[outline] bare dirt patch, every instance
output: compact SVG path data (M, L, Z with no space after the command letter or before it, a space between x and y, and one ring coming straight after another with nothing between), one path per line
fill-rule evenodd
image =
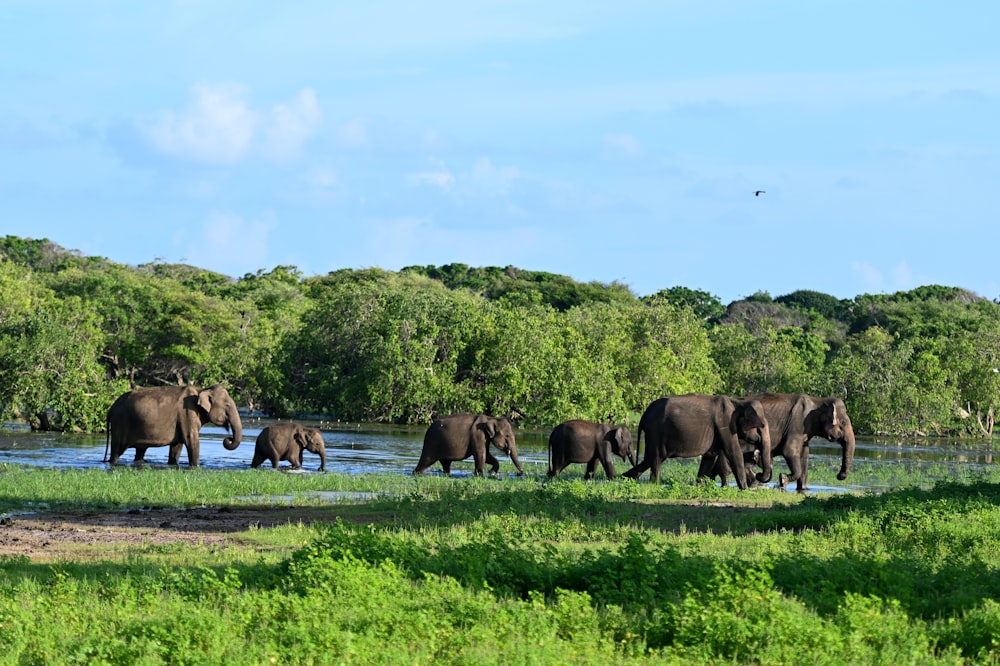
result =
M12 515L0 518L0 556L26 556L33 560L50 560L68 556L93 546L105 546L110 550L116 547L182 542L194 544L219 545L239 543L243 534L252 529L303 523L328 522L336 518L329 510L297 507L258 508L200 507L187 509L162 509L96 512L67 512Z

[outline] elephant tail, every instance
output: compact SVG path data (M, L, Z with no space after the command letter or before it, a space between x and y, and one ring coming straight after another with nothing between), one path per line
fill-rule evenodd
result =
M553 476L553 468L552 441L551 434L548 443L548 474Z

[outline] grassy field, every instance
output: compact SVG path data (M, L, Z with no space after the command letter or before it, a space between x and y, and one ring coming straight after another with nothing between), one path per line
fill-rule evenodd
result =
M51 563L13 555L0 559L0 664L86 663L91 664L337 664L555 664L664 663L847 664L995 663L1000 655L1000 473L869 466L861 463L853 474L870 475L893 489L880 493L800 495L767 488L744 492L693 483L693 467L668 464L661 485L623 480L584 482L574 472L553 482L541 476L493 479L358 475L295 475L256 470L239 471L98 469L61 471L0 467L0 513L276 505L299 507L310 522L237 533L223 545L153 544L83 552ZM830 471L818 469L811 476L812 483L835 485Z

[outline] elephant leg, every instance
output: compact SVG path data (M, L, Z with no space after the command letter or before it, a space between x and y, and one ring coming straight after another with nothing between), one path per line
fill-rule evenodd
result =
M659 483L660 477L660 472L662 464L662 460L656 459L650 463L651 476L650 480L655 483Z
M483 476L485 469L485 465L490 456L488 449L483 450L477 448L473 450L474 471L474 475L479 476Z
M438 460L427 453L422 453L420 458L413 472L414 475L421 475L432 465Z
M801 492L807 489L807 483L809 460L809 450L808 446L803 450L802 457L802 464L801 475L797 482L797 490Z
M713 479L718 475L717 464L719 459L712 454L707 453L702 455L700 462L698 471L696 476L696 480L707 478Z
M550 463L550 468L548 472L548 477L553 477L559 475L561 472L568 464L566 458L562 453L560 448L550 445L549 457Z
M605 472L606 476L608 480L614 479L616 475L612 458L609 451L608 454L603 458L600 461Z
M584 478L586 480L590 480L594 476L596 469L597 461L596 457L588 461Z
M179 465L179 460L183 445L182 443L178 443L170 445L169 449L168 458L168 465L174 466Z
M145 462L144 457L146 451L146 447L136 447L135 452L134 460L134 464L140 464ZM113 463L117 462L117 456L115 456L112 461Z
M784 487L788 484L794 481L797 483L797 490L801 491L805 489L805 465L803 460L807 454L805 451L797 455L785 456L786 462L790 470L790 474L779 474L779 486Z
M441 460L440 463L442 467L445 476L451 476L451 460Z
M485 462L490 465L490 475L497 475L499 471L500 465L499 461L488 449L485 453Z
M189 467L197 467L200 465L199 454L200 446L198 440L193 440L190 442L186 443L186 447L189 465Z

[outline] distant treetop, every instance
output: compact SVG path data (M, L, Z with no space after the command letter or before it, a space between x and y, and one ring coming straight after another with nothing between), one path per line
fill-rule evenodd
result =
M636 297L627 285L615 282L609 284L597 282L581 283L566 276L540 271L528 271L511 266L503 267L470 267L459 262L442 266L411 266L403 268L400 272L422 275L438 281L451 289L466 289L478 293L491 300L506 300L518 303L538 302L550 305L557 310L564 311L576 306L592 302L610 302L635 301Z

